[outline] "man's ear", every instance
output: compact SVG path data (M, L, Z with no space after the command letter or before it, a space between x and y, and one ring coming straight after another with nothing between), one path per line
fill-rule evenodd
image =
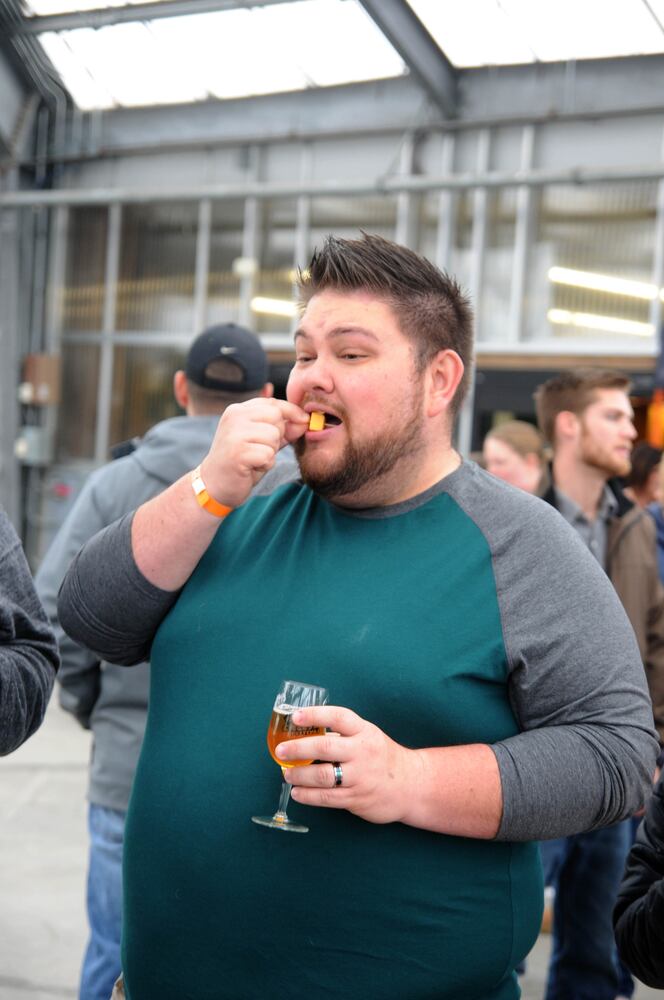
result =
M187 410L189 403L189 392L186 374L182 369L175 372L173 379L173 389L176 402L183 410Z
M579 426L579 420L576 414L571 411L565 410L557 414L554 424L554 440L574 438L576 436Z
M426 385L427 398L426 403L426 412L428 416L434 417L448 411L453 400L464 373L464 365L459 355L451 349L446 349L438 352L429 364L427 369L428 375Z

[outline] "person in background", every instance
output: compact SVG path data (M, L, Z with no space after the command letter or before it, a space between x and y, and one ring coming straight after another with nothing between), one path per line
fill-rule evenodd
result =
M87 543L72 564L59 595L60 621L76 638L122 663L133 663L151 649L152 684L148 722L126 825L123 969L128 1000L309 995L339 1000L515 999L520 995L514 968L538 937L542 906L541 868L535 840L611 823L641 807L658 748L637 644L612 586L565 521L539 500L464 462L452 445L453 424L467 388L472 357L472 312L456 282L410 249L368 233L358 240L329 237L301 276L302 313L286 400L258 399L227 409L201 466ZM300 738L280 743L274 757L283 765L295 820L310 818L311 832L302 835L251 824L275 800L280 773L267 751L265 733L275 694L285 677L297 677L328 688L333 704L292 712ZM274 482L276 456L288 442L294 443L300 471L289 481ZM260 480L266 495L249 495Z
M35 590L29 568L19 539L5 512L0 509L0 755L6 755L16 749L34 733L42 723L52 690L59 663L57 644Z
M616 940L621 960L642 982L656 989L664 990L664 776L660 775L634 843L630 851L613 915Z
M662 450L654 447L645 442L641 442L634 447L631 457L631 469L624 481L624 494L633 502L642 508L654 503L660 503L663 497L660 471L662 455Z
M659 469L660 491L660 499L656 501L651 502L646 509L653 518L655 523L656 535L657 557L660 578L664 584L664 506L663 502L664 498L664 462L660 462Z
M490 430L484 439L483 448L483 463L489 473L515 486L535 495L541 495L544 491L546 478L545 473L546 468L543 437L533 425L525 421L511 420L500 424Z
M645 669L660 740L664 737L664 591L657 571L653 522L645 511L624 497L618 480L629 473L632 444L636 436L627 377L615 370L577 369L561 373L540 386L535 395L539 428L553 448L552 484L543 498L559 510L606 572L619 595L634 630ZM630 821L571 836L542 846L546 880L555 887L552 952L545 1000L612 1000L633 995L634 983L620 968L615 947L611 915L631 839Z
M59 624L56 605L59 586L73 557L84 542L106 526L163 490L204 457L210 446L221 414L228 406L257 396L272 397L267 358L257 336L234 323L209 327L194 340L187 355L185 369L174 373L173 388L175 399L186 415L159 422L142 438L118 449L126 454L95 471L86 482L73 507L46 554L37 574L36 584L59 641L62 661L59 679L61 705L94 734L88 791L90 848L87 890L87 905L90 934L81 972L80 1000L107 1000L120 971L122 890L121 867L125 820L131 787L146 724L150 668L146 661L130 671L102 660L99 656L68 638ZM283 461L294 465L294 459L284 452Z

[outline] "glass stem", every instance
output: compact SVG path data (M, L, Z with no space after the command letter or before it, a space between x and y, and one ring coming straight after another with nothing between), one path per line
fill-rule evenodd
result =
M284 781L281 788L280 797L277 811L275 815L281 819L287 819L287 806L289 801L291 790L291 785Z

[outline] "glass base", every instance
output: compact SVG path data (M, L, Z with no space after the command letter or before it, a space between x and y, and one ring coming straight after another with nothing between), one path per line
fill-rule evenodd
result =
M290 832L305 833L310 831L308 827L290 820L283 814L276 813L272 816L251 816L252 822L273 829L277 829L286 832Z

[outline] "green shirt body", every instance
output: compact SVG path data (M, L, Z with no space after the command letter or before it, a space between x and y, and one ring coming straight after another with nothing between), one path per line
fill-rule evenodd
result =
M505 741L518 731L507 693L507 662L490 549L481 531L448 493L440 492L421 505L394 516L367 518L340 510L297 483L252 500L228 517L154 639L148 725L128 818L125 848L125 914L123 963L128 1000L200 1000L317 997L371 1000L512 1000L520 995L513 967L532 947L539 929L542 896L541 873L535 844L455 838L399 824L372 825L344 811L289 804L289 815L310 825L309 834L286 834L251 824L251 814L271 814L277 805L281 775L267 751L266 731L275 695L284 677L326 686L333 704L349 707L408 748Z

